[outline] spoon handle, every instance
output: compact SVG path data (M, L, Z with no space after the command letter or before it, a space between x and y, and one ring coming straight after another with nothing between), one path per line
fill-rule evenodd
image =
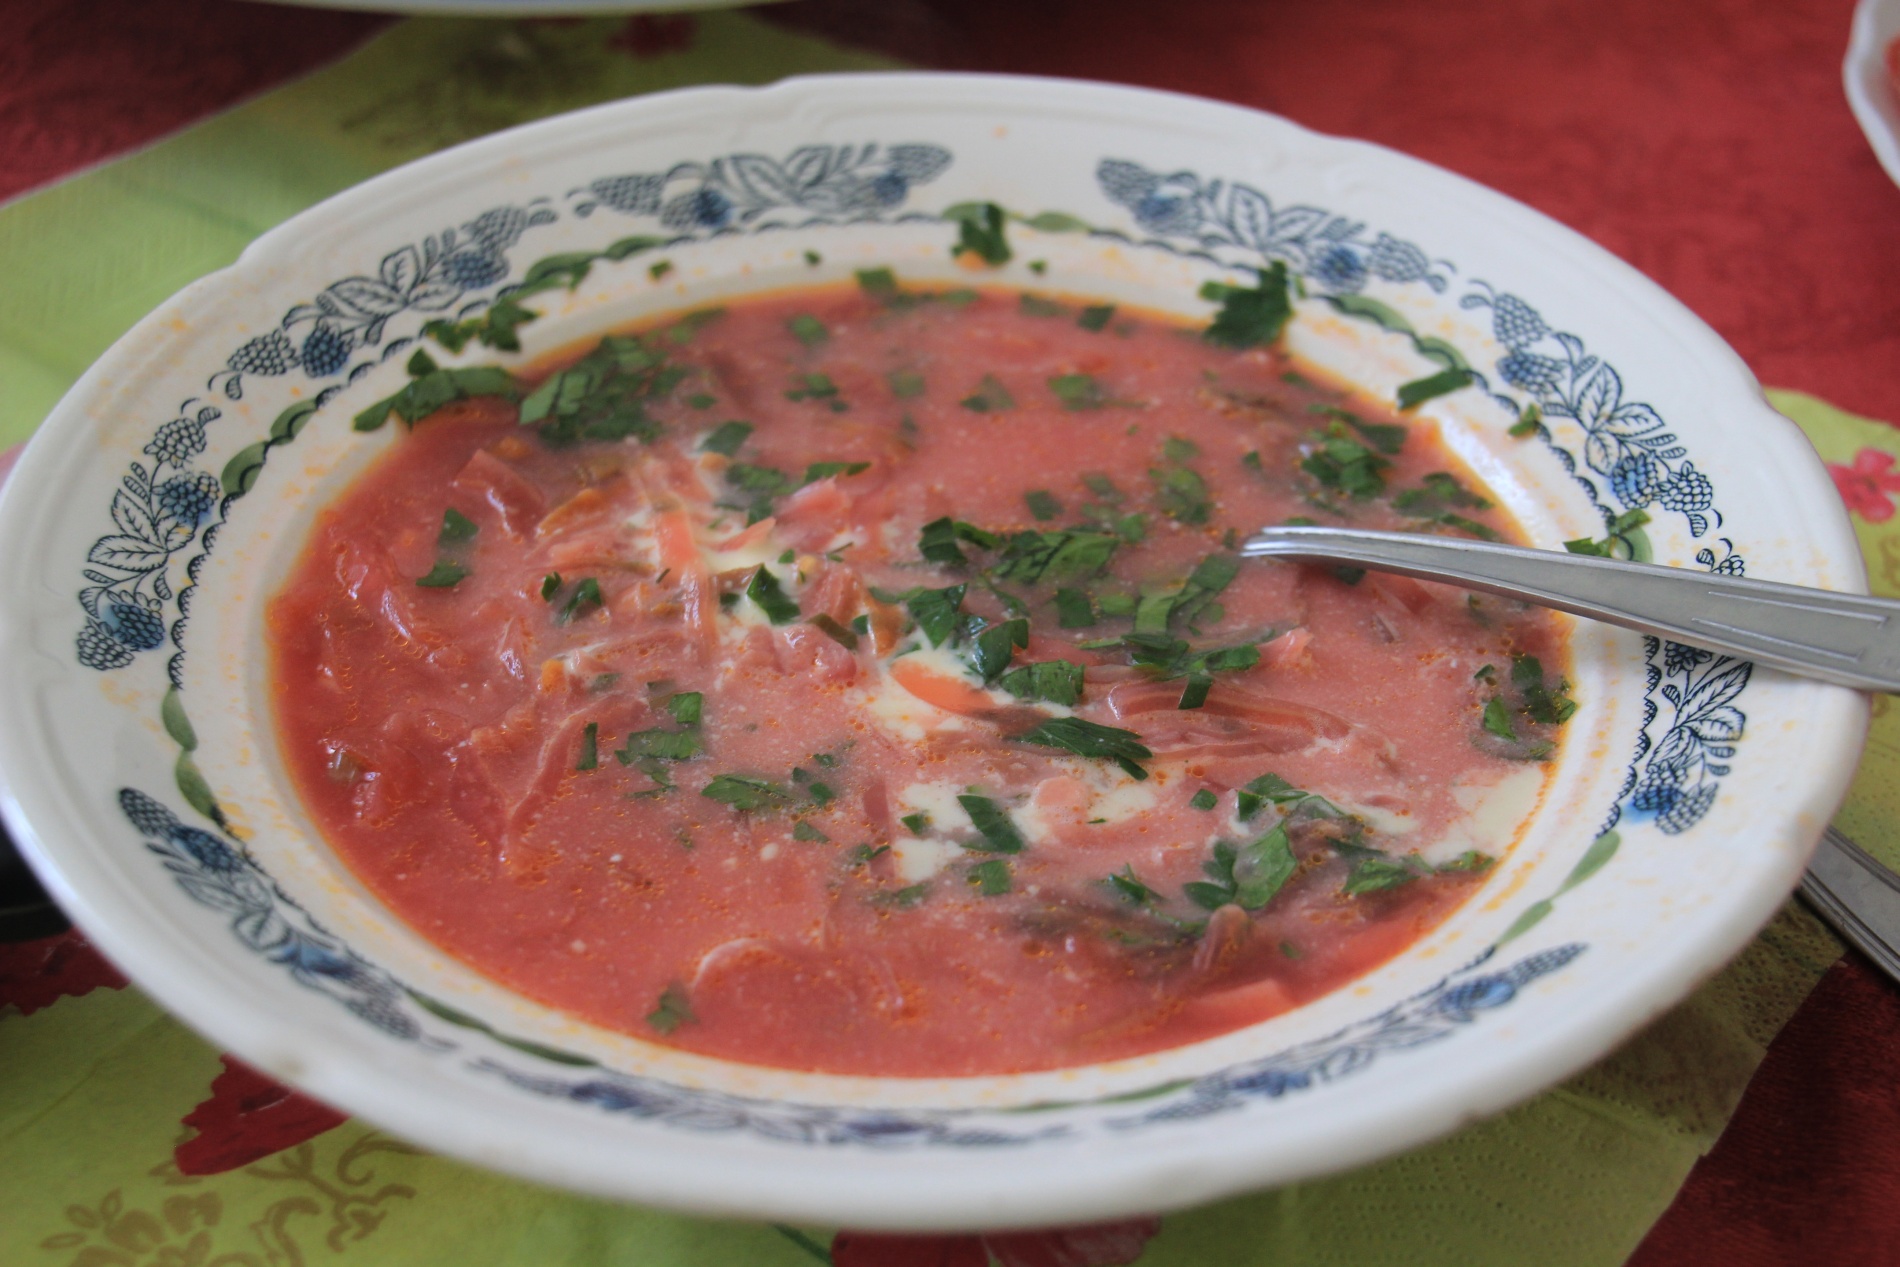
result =
M1683 569L1460 539L1327 527L1269 527L1246 540L1239 552L1246 556L1344 564L1448 583L1608 622L1674 641L1736 655L1792 673L1858 689L1900 693L1900 602Z

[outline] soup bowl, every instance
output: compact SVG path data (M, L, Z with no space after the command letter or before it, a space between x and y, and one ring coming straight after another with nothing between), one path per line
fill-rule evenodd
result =
M1011 1076L928 1079L844 1077L753 1067L675 1051L565 1016L483 979L394 918L335 857L298 801L271 727L263 613L323 507L398 436L353 430L353 414L398 388L425 322L471 316L527 286L540 313L519 352L463 354L513 365L642 317L888 266L910 281L968 279L950 250L972 205L1003 208L1013 256L985 277L1206 319L1198 287L1283 262L1299 284L1291 349L1373 395L1454 368L1470 385L1418 408L1540 546L1591 536L1638 509L1650 516L1627 540L1657 562L1847 590L1865 586L1853 535L1819 461L1716 335L1649 281L1568 230L1493 192L1404 156L1226 105L1128 88L1018 78L902 74L798 79L761 89L702 88L611 104L492 136L384 175L288 221L141 322L84 376L33 440L0 501L0 752L6 820L51 890L98 945L165 1007L255 1067L430 1148L547 1183L704 1213L903 1228L1050 1224L1161 1210L1347 1167L1417 1144L1531 1095L1604 1053L1733 955L1785 899L1852 772L1867 713L1860 695L1587 623L1573 629L1571 675L1581 706L1516 843L1460 909L1397 957L1318 1001L1237 1032L1137 1059Z

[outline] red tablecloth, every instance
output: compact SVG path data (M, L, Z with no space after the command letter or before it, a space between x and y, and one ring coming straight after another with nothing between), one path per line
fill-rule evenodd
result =
M1575 227L1643 269L1712 324L1768 383L1812 392L1856 413L1900 420L1900 197L1858 135L1839 86L1852 0L1597 0L1469 0L1455 5L1383 0L798 0L766 16L928 65L1116 80L1207 95L1275 111L1317 129L1380 140L1499 188ZM1900 1263L1900 1088L1888 1056L1900 1047L1900 993L1856 958L1837 965L1776 1042L1729 1129L1634 1258L1639 1265ZM0 196L9 196L134 147L332 58L380 27L383 18L213 0L5 0L0 16ZM77 935L0 952L0 1004L114 982ZM308 1102L270 1100L249 1128L258 1147ZM643 18L630 34L664 36L666 19Z

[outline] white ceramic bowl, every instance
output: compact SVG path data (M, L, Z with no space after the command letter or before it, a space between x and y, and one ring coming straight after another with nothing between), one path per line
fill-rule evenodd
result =
M1896 93L1887 61L1887 47L1900 36L1900 0L1860 0L1855 12L1850 43L1843 64L1843 84L1850 107L1881 164L1894 181L1900 184L1900 95Z
M543 261L644 235L664 239L672 273L651 278L652 253L594 260L578 290L544 292L524 358L642 314L886 264L915 279L952 276L946 206L988 199L1033 219L1012 226L1017 258L996 276L1205 316L1199 282L1280 257L1304 278L1295 345L1378 392L1448 364L1469 364L1480 383L1423 410L1543 545L1600 532L1608 514L1645 505L1657 560L1855 591L1861 562L1831 483L1795 428L1768 409L1741 361L1684 308L1626 266L1527 208L1418 161L1231 106L1127 88L1024 79L913 74L797 79L764 89L705 88L616 103L483 139L376 179L288 222L154 312L92 369L39 432L0 500L0 749L5 817L60 900L104 950L168 1008L253 1065L432 1148L554 1184L707 1213L893 1227L1048 1224L1159 1210L1346 1167L1408 1147L1535 1093L1601 1054L1734 954L1786 896L1852 772L1866 717L1860 696L1589 625L1573 638L1579 712L1535 820L1472 901L1410 951L1335 995L1241 1032L1146 1058L1043 1075L907 1081L805 1075L733 1066L597 1030L514 996L447 958L386 913L325 848L292 793L266 722L260 610L315 513L399 431L357 435L350 414L393 388L422 321L480 308ZM1512 440L1505 430L1535 400L1551 436Z

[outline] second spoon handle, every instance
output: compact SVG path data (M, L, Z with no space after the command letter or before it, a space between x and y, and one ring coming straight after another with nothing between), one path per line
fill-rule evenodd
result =
M1265 529L1244 542L1241 555L1344 564L1453 584L1601 620L1682 643L1733 654L1808 677L1858 689L1900 693L1900 602L1691 570L1459 539L1328 527L1285 527Z

